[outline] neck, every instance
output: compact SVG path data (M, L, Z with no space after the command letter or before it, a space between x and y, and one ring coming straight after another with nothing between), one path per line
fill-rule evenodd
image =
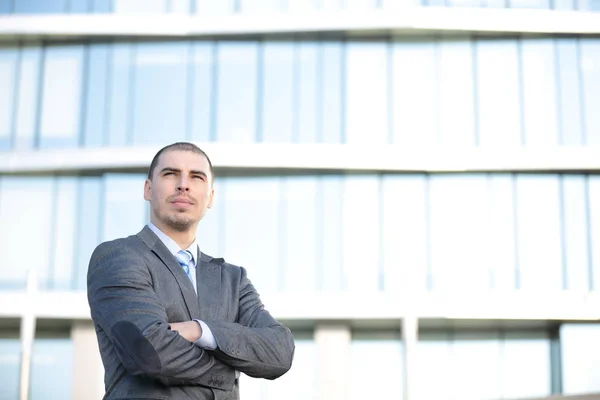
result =
M185 231L178 231L160 222L151 219L152 224L153 224L165 234L178 244L181 249L187 249L195 240L197 224L195 224Z

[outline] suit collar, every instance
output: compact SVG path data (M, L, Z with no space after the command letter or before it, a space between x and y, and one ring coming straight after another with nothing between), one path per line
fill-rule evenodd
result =
M145 226L137 235L163 263L170 271L178 283L187 307L191 319L195 319L199 318L200 314L197 295L191 282L173 255L165 245L149 227ZM197 272L198 275L198 267Z

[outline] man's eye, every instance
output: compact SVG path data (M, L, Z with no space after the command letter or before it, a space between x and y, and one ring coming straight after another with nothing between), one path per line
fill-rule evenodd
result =
M174 175L174 172L167 172L163 175L166 176Z

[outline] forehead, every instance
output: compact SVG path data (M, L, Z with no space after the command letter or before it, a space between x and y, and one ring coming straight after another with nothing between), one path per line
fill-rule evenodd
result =
M193 170L205 172L208 176L210 173L210 167L207 158L203 155L191 151L179 150L167 150L158 157L157 170L159 171L165 168L173 168L183 170Z

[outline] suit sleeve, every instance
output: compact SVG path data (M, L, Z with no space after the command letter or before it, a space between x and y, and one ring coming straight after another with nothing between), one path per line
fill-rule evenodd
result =
M247 277L245 269L241 267L241 273L239 289L239 310L237 323L214 321L205 321L210 328L218 346L212 353L217 358L234 368L250 376L258 378L275 379L283 375L291 368L295 347L294 341L291 331L287 327L275 320L265 308L256 290Z
M115 352L128 373L135 375L141 375L158 380L166 385L201 385L220 389L231 390L234 384L235 372L232 368L186 340L176 332L170 330L165 307L154 291L151 276L143 260L142 256L128 248L104 242L95 250L91 258L88 273L88 298L93 321L108 335L114 346Z

